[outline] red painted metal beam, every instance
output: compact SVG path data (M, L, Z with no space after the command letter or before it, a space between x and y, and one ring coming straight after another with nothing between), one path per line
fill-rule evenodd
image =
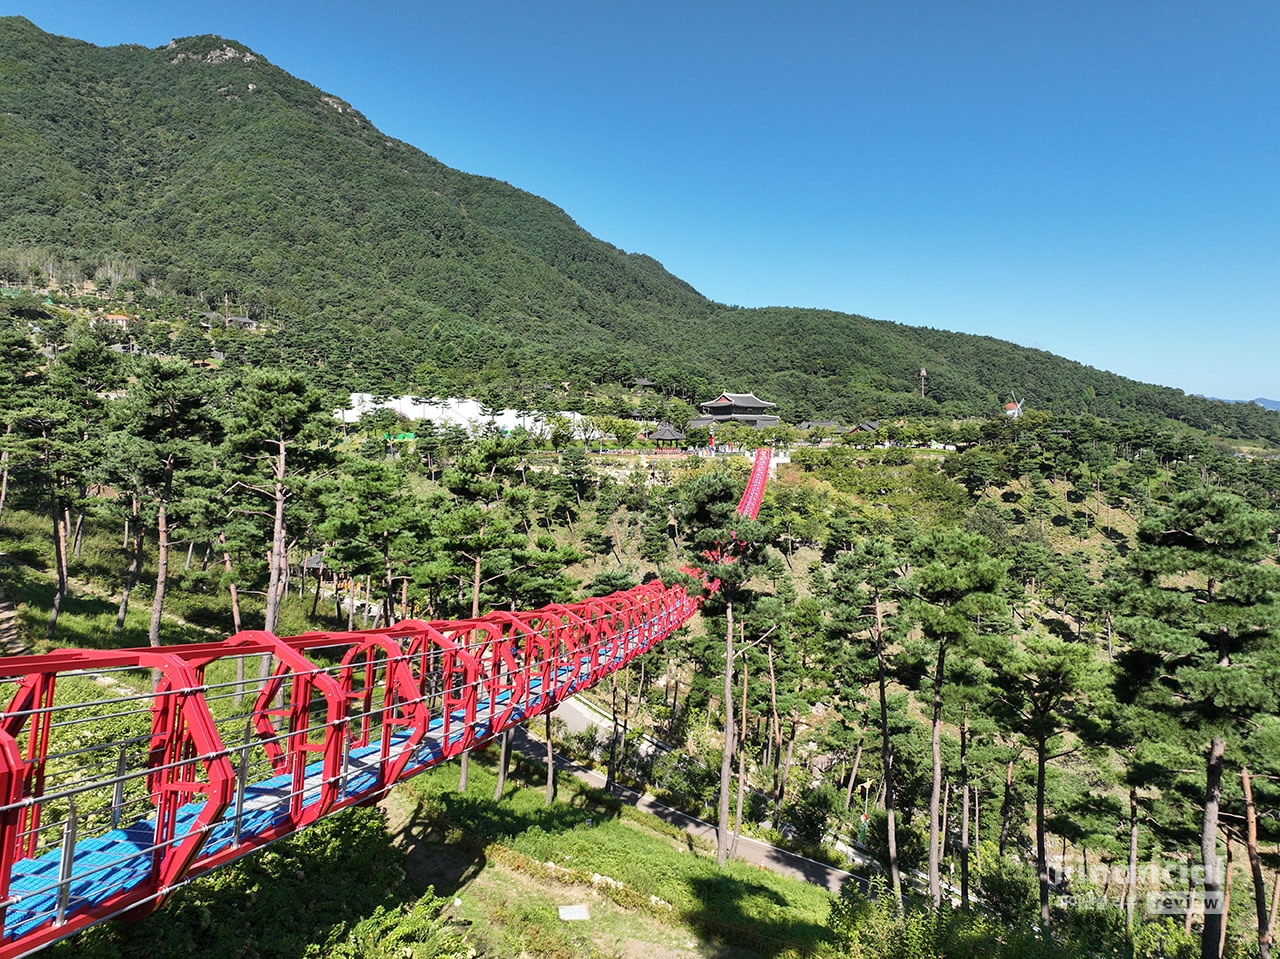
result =
M737 512L754 520L758 515L772 460L772 448L764 447L756 450L752 469L748 482L737 507Z
M702 599L656 581L603 598L454 622L403 621L387 628L350 632L316 632L284 638L262 631L244 631L222 642L123 650L58 649L45 655L0 659L0 773L0 959L16 959L112 916L155 909L180 885L350 806L377 801L392 785L486 742L594 684L661 642L693 616ZM755 517L767 478L770 451L760 450L738 510ZM243 680L247 668L260 664L264 680ZM138 680L159 676L151 691L138 692Z
M153 909L179 885L351 805L373 802L397 782L488 741L618 670L686 623L700 604L680 587L651 583L612 596L522 613L502 612L459 622L404 621L386 629L283 637L249 630L220 643L113 651L59 650L44 656L0 659L0 678L10 689L0 728L0 959L21 956L120 912ZM84 745L102 721L133 723L139 733L124 742ZM265 656L268 676L243 692L232 675L236 660L253 668ZM138 693L122 674L148 675L153 669L161 676L152 693ZM103 696L86 703L83 684L69 698L60 688L78 679Z

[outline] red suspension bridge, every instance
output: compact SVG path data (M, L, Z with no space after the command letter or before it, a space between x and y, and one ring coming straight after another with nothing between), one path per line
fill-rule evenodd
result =
M154 910L183 884L346 808L375 802L395 784L487 742L601 680L652 648L689 620L702 602L680 586L653 582L604 598L455 622L404 621L387 628L353 632L317 632L284 638L262 631L244 631L218 643L120 650L58 650L42 655L0 659L0 760L0 959L23 956L120 913ZM738 512L756 518L772 457L759 449ZM138 676L158 677L151 691L136 692ZM246 670L262 677L245 685Z

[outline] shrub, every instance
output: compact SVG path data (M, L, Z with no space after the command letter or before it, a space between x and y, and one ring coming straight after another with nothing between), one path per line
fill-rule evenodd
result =
M979 872L978 887L979 894L986 904L1004 925L1011 927L1024 927L1035 921L1039 911L1039 888L1037 875L1031 865L1006 857L997 856L983 858Z

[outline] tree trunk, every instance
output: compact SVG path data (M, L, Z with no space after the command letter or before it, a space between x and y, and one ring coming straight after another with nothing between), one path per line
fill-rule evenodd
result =
M265 619L264 629L268 632L275 633L278 623L281 595L281 587L286 559L285 555L286 455L286 445L283 438L278 441L278 453L275 459L273 494L274 509L272 543L269 558L269 579L266 594Z
M678 702L679 680L677 676L671 684L671 691L672 689L670 712L668 717L666 735L671 736L676 728L678 720Z
M882 625L882 610L877 596L876 605L876 646L880 721L882 732L882 754L884 807L886 814L887 846L891 885L897 912L900 916L903 911L903 903L897 846L895 801L893 777L893 761L887 703L887 676Z
M1216 736L1211 742L1206 762L1206 785L1201 837L1201 854L1204 871L1203 898L1206 905L1201 945L1201 959L1220 959L1222 935L1225 923L1221 912L1223 889L1220 861L1217 846L1222 776L1225 751L1225 740Z
M498 773L494 796L494 803L502 800L510 760L512 741L514 731L509 728L502 733L500 751Z
M770 697L773 735L770 739L770 754L767 760L772 767L773 775L773 792L775 800L775 807L780 807L780 768L782 745L782 738L780 720L777 707L777 687L772 642L768 647L768 654L770 689ZM774 827L778 826L775 820Z
M73 554L77 559L81 559L83 540L83 536L85 516L85 508L84 503L87 497L88 493L87 489L81 488L80 493L80 504L77 511L73 538L72 536L73 545L72 550Z
M228 587L231 603L234 633L239 633L242 628L237 586L233 577L233 566L230 554L226 549L226 537L225 532L220 532L218 539L222 554L224 569L227 575ZM240 706L246 689L245 660L244 656L237 656L235 668L235 692L233 701L236 706Z
M1187 858L1187 874L1189 878L1188 893L1188 906L1194 901L1195 883L1195 874L1193 869L1194 859L1194 855L1188 851ZM1192 929L1193 916L1193 912L1189 907L1184 916L1184 935L1190 937Z
M394 620L394 603L395 605L393 571L390 550L389 538L384 535L384 578L385 582L384 617L384 625L390 627Z
M464 795L468 787L468 780L469 760L470 750L466 750L461 753L460 760L459 793Z
M612 793L615 785L616 762L619 727L618 715L617 674L610 674L611 693L611 710L612 724L607 765L606 783L604 788L606 792Z
M952 790L950 780L945 780L944 785L940 824L939 855L940 862L946 858L946 850L949 827L949 801Z
M1268 939L1270 943L1274 943L1275 937L1275 929L1277 921L1277 916L1280 911L1280 873L1277 873L1274 881L1272 894L1267 932ZM1276 851L1280 854L1280 846Z
M776 800L773 825L775 829L780 828L783 808L784 808L792 763L794 746L798 733L798 725L793 714L793 723L787 741L787 748L783 764L777 799Z
M219 544L222 548L223 565L228 578L228 587L232 610L233 628L236 633L242 630L241 614L238 597L238 590L233 577L233 566L231 557L226 548L226 538L225 533L219 533Z
M1229 913L1232 891L1232 881L1233 841L1230 832L1224 832L1225 846L1225 863L1223 884L1222 909L1218 947L1219 956L1224 955L1229 923Z
M1131 785L1129 792L1130 817L1129 828L1129 851L1126 898L1126 927L1131 940L1134 930L1134 919L1137 891L1138 827L1138 809L1136 787Z
M158 504L157 521L158 547L155 589L153 599L148 637L149 646L160 646L160 631L167 584L170 547L170 531L167 515L167 499L163 496Z
M9 469L8 465L10 457L9 450L0 451L0 516L2 516L7 500L7 495L9 480ZM12 431L12 424L6 424L5 435L10 435Z
M122 592L122 596L117 615L114 631L118 632L123 629L127 616L130 597L142 567L145 538L145 532L139 519L134 522L134 540L131 560L125 576ZM134 501L135 516L137 509L137 500L135 496Z
M1266 884L1263 874L1257 846L1257 819L1252 790L1252 778L1247 767L1242 767L1240 772L1246 813L1246 848L1252 876L1256 908L1259 951L1260 959L1270 959L1271 945Z
M981 855L980 850L980 783L974 785L972 790L973 798L973 847L972 851L973 865L976 867L980 866Z
M310 616L313 619L317 616L318 606L323 581L324 569L323 561L325 556L322 550L319 564L316 570L316 582Z
M729 814L733 752L735 745L734 711L732 678L733 670L733 605L730 601L726 606L727 627L723 687L725 717L724 732L724 746L721 763L717 834L717 864L722 868L726 865L729 845Z
M968 783L967 748L968 744L968 723L966 711L961 727L960 740L960 776L963 799L962 804L962 822L960 842L960 889L961 909L969 910L969 851L970 833L969 824L970 802L970 791Z
M864 734L859 737L854 760L848 779L846 787L846 792L844 800L844 811L848 813L851 803L852 792L855 787L863 750Z
M619 767L626 763L626 751L629 729L630 692L629 687L629 665L622 674L623 704L617 763ZM615 767L615 776L619 770Z
M479 617L480 613L480 595L482 582L481 573L481 555L477 554L473 561L473 571L471 587L471 614L473 619Z
M1051 920L1049 901L1050 878L1047 859L1045 812L1045 796L1047 753L1047 740L1041 739L1037 744L1036 820L1035 830L1036 838L1036 861L1039 884L1039 893L1041 928L1047 930Z
M547 778L546 783L545 806L551 806L555 799L556 785L554 763L554 748L552 740L552 709L545 714L546 751L546 758Z
M738 840L740 833L745 794L746 754L744 736L740 734L738 738L738 780L736 813L731 854L736 856ZM742 696L739 714L739 727L746 729L746 712L749 681L749 668L748 661L744 656L743 667L743 683Z
M942 717L942 686L945 668L946 643L939 639L934 679L932 720L931 729L932 775L929 809L929 848L928 869L929 897L935 909L939 909L941 904L940 864L939 857L942 772L941 735Z
M1014 761L1010 760L1007 765L1003 799L1001 811L1001 828L998 845L999 853L1002 857L1006 851L1011 825L1013 806L1013 779Z
M57 585L53 598L47 632L47 638L51 640L55 637L56 626L62 603L67 593L68 585L68 575L66 549L66 532L63 522L63 511L61 510L55 486L51 485L50 492L50 502Z

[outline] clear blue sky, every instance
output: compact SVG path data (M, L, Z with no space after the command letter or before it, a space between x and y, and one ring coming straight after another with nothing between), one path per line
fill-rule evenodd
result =
M1280 9L1275 0L1084 0L1054 4L1022 0L740 3L664 0L435 2L222 0L0 0L0 13L25 15L44 30L101 44L163 45L173 37L210 33L241 41L274 63L357 106L379 128L464 171L496 177L553 201L591 233L628 251L648 253L712 299L731 304L819 306L910 324L993 335L1147 381L1226 398L1280 397ZM1033 396L1035 384L1009 384Z

